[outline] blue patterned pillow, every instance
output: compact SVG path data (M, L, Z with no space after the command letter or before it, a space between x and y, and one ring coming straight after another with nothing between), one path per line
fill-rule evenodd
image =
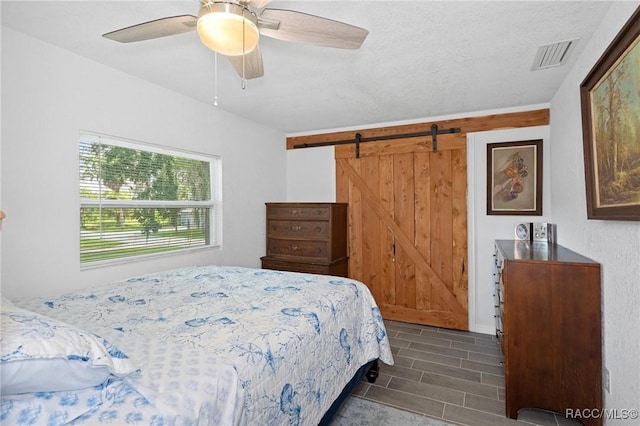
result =
M102 384L111 376L123 377L139 371L127 356L103 339L91 333L42 315L16 307L3 298L0 315L2 335L0 340L1 394L66 391L82 389Z

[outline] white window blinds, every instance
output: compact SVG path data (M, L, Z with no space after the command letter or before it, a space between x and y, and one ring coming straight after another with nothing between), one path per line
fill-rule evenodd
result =
M169 150L155 146L92 134L81 134L79 142L80 240L80 264L110 261L117 259L149 255L184 249L221 245L222 204L220 190L220 160L216 157Z

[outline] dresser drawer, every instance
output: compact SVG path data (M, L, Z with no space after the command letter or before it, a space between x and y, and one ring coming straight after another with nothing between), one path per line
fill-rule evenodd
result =
M299 257L321 259L329 259L329 249L327 241L299 240L287 240L283 239L269 238L267 246L267 256L276 256Z
M274 259L266 256L261 258L263 269L298 272L307 273L348 277L348 259L345 258L335 262L327 263L315 263L303 262L287 261L279 259Z
M267 228L268 230L268 237L297 238L326 239L330 238L329 227L329 221L311 221L289 220L268 220Z
M267 205L267 219L300 219L323 220L329 219L330 215L330 206L289 206Z

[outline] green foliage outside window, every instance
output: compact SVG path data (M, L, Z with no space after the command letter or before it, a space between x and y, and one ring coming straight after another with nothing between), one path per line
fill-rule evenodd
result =
M121 146L117 143L105 143L99 138L81 138L79 144L81 256L81 263L167 251L183 248L211 245L211 222L215 204L212 200L212 171L215 159L150 150L140 147Z

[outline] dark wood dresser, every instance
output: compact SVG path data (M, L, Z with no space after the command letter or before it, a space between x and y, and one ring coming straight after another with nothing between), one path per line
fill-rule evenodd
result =
M348 277L347 238L347 203L266 203L266 256L261 258L263 268L277 270L312 273Z
M495 281L496 331L504 354L506 415L514 420L521 408L541 408L565 414L567 409L592 413L602 409L601 273L600 264L562 246L540 242L497 240L495 244ZM586 425L602 425L602 418L579 418Z

